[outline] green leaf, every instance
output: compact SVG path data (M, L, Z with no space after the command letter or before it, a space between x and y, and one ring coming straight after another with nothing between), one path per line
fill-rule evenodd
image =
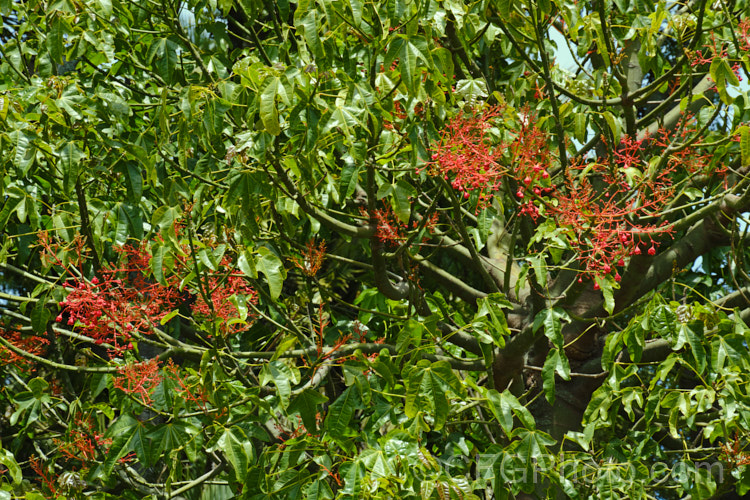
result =
M359 407L361 402L358 392L355 387L349 387L330 405L325 421L326 428L334 438L344 438L347 434L348 425L352 418L355 410Z
M645 344L645 332L640 322L629 325L623 333L624 338L631 360L636 363L640 361Z
M396 352L400 355L405 354L411 345L418 346L421 342L424 329L422 323L412 319L408 319L404 324L397 337L396 344Z
M276 386L283 407L287 407L289 403L289 399L291 394L291 386L295 381L295 377L289 366L278 360L275 360L263 365L259 376L261 386L264 386L271 382Z
M740 140L741 158L741 162L742 166L746 166L750 165L750 127L746 126L742 126L740 129Z
M687 490L693 498L713 498L717 490L717 486L716 481L712 473L714 471L701 467L695 467L689 474L691 478L691 487Z
M355 27L359 27L362 23L362 19L363 5L361 0L348 0L349 5L351 10L354 23L353 23Z
M710 66L710 74L715 83L721 99L726 104L731 104L731 98L728 94L726 88L728 84L735 87L739 85L739 80L732 70L727 60L719 57L714 57Z
M325 130L329 132L335 130L344 135L338 139L345 139L350 144L357 141L359 131L367 131L365 125L360 121L361 110L348 106L337 106L333 111L329 120L326 124Z
M531 267L534 271L534 274L537 281L542 288L547 288L547 267L545 259L543 255L539 254L534 256L527 259L531 265Z
M615 331L608 334L603 350L601 358L601 365L604 370L611 370L615 357L620 352L624 331Z
M103 466L102 473L103 477L109 477L112 473L117 461L131 451L134 451L132 444L137 432L142 428L142 424L127 413L120 416L116 422L109 428L106 435L113 440L105 459Z
M152 228L156 228L157 226L163 231L171 227L174 221L179 215L178 208L165 205L155 210L152 216L151 223Z
M78 179L80 164L85 155L74 142L67 142L61 149L59 155L58 167L62 173L64 190L67 194L71 193Z
M597 40L596 47L599 54L603 58L605 67L609 67L611 63L610 60L610 56L606 42L606 37L605 37L601 22L598 17L591 17L592 22L596 35ZM615 144L619 144L619 132L616 136Z
M1 120L5 120L7 116L8 108L9 110L10 98L6 95L0 95L0 118Z
M490 409L495 417L498 421L505 434L509 437L513 429L514 410L517 410L522 407L518 401L513 395L506 391L502 393L498 393L495 389L487 391L487 397L490 404Z
M198 251L197 255L202 264L215 273L217 271L219 263L213 258L213 252L209 248L204 248Z
M540 311L536 316L533 323L533 332L538 331L540 327L544 326L544 332L556 348L563 350L564 341L562 334L562 321L569 322L570 318L566 311L559 307L555 307Z
M269 287L271 298L275 300L280 296L284 280L286 277L286 271L280 259L270 250L266 247L260 247L256 252L258 256L255 265L258 272L264 274Z
M619 144L621 135L621 125L619 119L615 117L612 113L608 111L604 111L602 114L610 129L613 138L614 144Z
M586 125L587 121L587 115L584 113L575 113L574 117L575 123L575 139L581 143L583 143L586 141L587 133L587 129Z
M44 379L40 377L35 377L28 382L28 386L31 391L34 398L38 400L45 399L45 395L49 388L49 383Z
M518 455L522 462L533 470L538 467L542 470L548 470L552 459L547 447L556 444L556 440L547 434L539 430L523 428L518 428L513 432L513 436L518 440L514 452ZM528 476L528 481L532 482L532 477Z
M311 388L307 388L294 398L287 409L288 413L299 413L308 432L318 434L317 421L316 415L319 413L318 405L323 404L329 400L326 396Z
M417 193L415 188L403 180L398 180L393 189L394 210L396 215L403 224L408 223L411 215L411 204L409 200L411 197L415 197Z
M506 20L510 18L510 17L513 12L513 0L496 0L495 4L501 17Z
M109 20L109 19L112 14L112 0L97 0L96 3L100 14L104 19L105 21Z
M277 136L281 133L278 111L276 101L277 94L279 93L279 88L282 84L278 77L271 77L269 82L265 87L260 96L260 116L266 131L272 135Z
M224 432L218 440L217 445L232 467L236 481L243 483L249 467L249 460L252 455L252 445L242 429L236 425L229 428L225 428Z
M165 325L175 317L179 314L179 309L174 309L163 317L159 322L162 326Z
M238 258L238 267L244 275L253 279L258 279L258 273L255 264L255 258L253 254L245 248L240 254Z
M342 466L342 473L341 475L344 481L344 487L341 493L349 498L362 498L362 489L365 483L365 468L361 461L357 460L357 461L346 463L347 467Z
M610 275L605 276L596 276L595 281L598 285L604 297L604 307L606 311L612 315L615 305L613 288L615 283Z
M474 103L488 96L486 80L480 79L465 79L456 81L456 95L470 103Z
M692 321L687 324L681 325L681 329L684 330L687 341L691 348L692 354L696 362L697 373L701 376L704 372L707 365L705 349L703 345L704 329L704 325L702 321Z
M63 61L64 42L63 37L65 33L64 24L62 13L58 11L52 13L49 21L46 42L47 49L54 64L61 64Z
M21 469L15 459L14 455L8 450L0 448L0 465L4 466L8 470L13 485L17 485L21 483L22 477Z
M32 144L33 136L21 130L12 131L8 136L10 141L14 143L15 149L15 153L13 156L13 163L18 170L21 176L25 176L28 172L35 159L36 149Z
M386 57L387 65L397 57L399 61L398 66L401 73L402 80L412 95L416 95L419 87L421 86L421 72L418 64L420 60L427 68L432 67L432 62L427 42L424 37L418 36L408 37L399 34L399 38L393 41Z
M159 425L149 432L147 436L150 447L144 451L150 464L157 463L163 453L172 454L173 450L179 450L183 448L187 451L193 448L197 441L202 441L199 427L185 421L176 420L169 423ZM167 391L175 391L175 388L179 388L179 384L175 381L174 385L167 388Z
M564 352L557 348L554 348L549 351L542 370L543 387L545 392L545 396L552 406L555 400L555 373L559 374L564 380L570 380L570 368L568 360Z
M370 365L375 372L384 380L389 387L393 387L397 380L394 374L398 374L398 370L391 359L390 354L385 348L379 354L375 360L370 362Z
M173 41L167 38L155 38L148 50L147 60L153 65L157 72L168 84L173 82L173 78L178 61L178 50L179 46Z
M306 11L305 17L298 19L295 11L295 26L301 33L310 50L317 60L321 62L325 60L325 52L319 36L318 31L322 21L319 17L317 9L313 7Z
M354 192L358 181L360 169L360 163L352 161L345 164L342 170L339 187L339 191L343 200L348 201Z
M45 305L43 301L39 301L32 311L31 314L31 325L34 332L39 333L45 333L51 316L50 312Z
M128 190L128 196L131 203L136 204L140 203L143 190L143 182L140 168L132 162L128 162L125 167L126 173L127 174L126 178Z
M326 480L315 480L310 484L305 493L304 499L305 497L309 500L332 500L334 497L333 492L331 488Z
M434 430L440 430L446 422L450 406L446 395L449 391L458 394L463 394L464 390L462 385L449 365L446 361L439 361L431 364L428 360L420 360L414 368L404 374L406 381L406 403L404 409L405 414L410 418L414 418L420 412L427 412L431 410L434 415Z
M474 319L475 323L479 318L489 318L489 332L493 342L497 347L502 348L505 346L505 337L510 336L510 332L505 315L502 310L504 308L512 308L512 306L503 293L494 293L477 300L478 311Z
M62 109L75 121L82 119L81 111L84 109L86 103L86 99L80 92L76 85L68 85L64 90L61 96L54 102Z

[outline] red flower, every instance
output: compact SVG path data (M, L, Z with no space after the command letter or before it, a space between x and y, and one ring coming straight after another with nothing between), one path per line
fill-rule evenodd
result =
M131 363L121 366L118 370L119 376L113 377L113 386L128 394L136 395L143 404L149 404L152 402L151 393L161 382L162 378L159 372L159 361L156 359L152 359L145 362L139 363Z
M498 116L503 109L499 106L485 108L470 115L462 113L450 120L441 133L441 140L432 147L432 161L428 163L427 170L430 175L452 177L451 187L460 191L471 191L478 190L485 195L498 189L507 170L499 163L503 153L503 146L492 144L487 137L487 132L493 125L494 118ZM464 199L469 197L464 193Z
M292 257L292 261L302 272L304 274L311 277L316 275L321 267L325 256L326 246L324 240L316 247L313 239L310 239L304 252L301 260L295 257Z

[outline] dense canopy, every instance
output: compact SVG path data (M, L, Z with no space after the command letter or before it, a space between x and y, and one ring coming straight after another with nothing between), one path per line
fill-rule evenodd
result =
M278 0L0 0L0 273L0 498L360 499L621 498L732 498L750 491L750 327L750 228L750 93L750 8L746 0L597 0L591 3L566 0Z

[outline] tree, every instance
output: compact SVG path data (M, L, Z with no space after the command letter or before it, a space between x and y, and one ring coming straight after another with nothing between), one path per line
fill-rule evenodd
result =
M0 498L506 498L511 497L702 498L743 495L750 489L750 395L748 237L750 135L747 85L750 27L745 0L551 2L388 0L122 2L118 0L1 1L0 152L2 156L2 327L0 334Z

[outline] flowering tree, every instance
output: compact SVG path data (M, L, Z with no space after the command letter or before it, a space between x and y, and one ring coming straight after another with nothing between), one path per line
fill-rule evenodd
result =
M749 72L750 26L747 1L631 2L384 0L122 2L118 0L0 1L0 153L2 160L0 339L0 498L512 498L516 497L707 498L750 491L750 402L748 214L750 207L750 96L741 82Z

